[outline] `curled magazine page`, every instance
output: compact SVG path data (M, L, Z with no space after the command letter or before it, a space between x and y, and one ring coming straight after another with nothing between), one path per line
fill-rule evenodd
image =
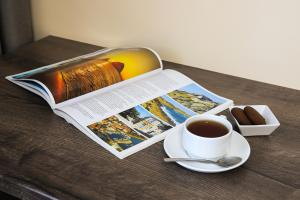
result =
M51 67L44 67L34 70L29 71L24 73L12 76L13 79L19 80L23 79L30 80L35 80L49 90L53 97L55 104L63 102L103 88L128 80L155 70L161 69L162 67L161 61L159 57L153 50L145 48L119 48L117 49L109 49L90 54L66 61L51 65Z

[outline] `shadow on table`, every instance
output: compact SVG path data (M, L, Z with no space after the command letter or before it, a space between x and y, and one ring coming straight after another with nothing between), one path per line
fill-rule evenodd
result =
M15 197L0 191L0 199L7 200L21 200Z

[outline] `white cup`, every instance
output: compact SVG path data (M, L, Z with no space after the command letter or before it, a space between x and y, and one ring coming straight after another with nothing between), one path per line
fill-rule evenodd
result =
M233 128L230 122L225 117L208 114L201 114L203 115L198 115L191 117L185 121L183 129L182 139L182 143L183 147L187 153L191 157L200 158L213 159L217 159L224 156L228 151L230 147L231 137ZM205 137L196 135L192 133L187 129L188 125L194 122L199 121L203 121L205 120L214 121L223 125L228 129L228 133L222 136L218 137Z

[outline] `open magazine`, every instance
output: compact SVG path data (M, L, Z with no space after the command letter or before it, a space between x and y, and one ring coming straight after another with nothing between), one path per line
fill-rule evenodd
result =
M116 49L106 49L53 64L18 74L5 77L10 81L40 96L46 100L56 114L72 124L91 139L105 148L117 157L122 159L163 139L167 134L180 126L189 116L205 113L215 114L224 110L233 104L232 100L221 97L207 90L184 75L176 71L167 69L163 70L162 62L157 53L147 48L120 48Z

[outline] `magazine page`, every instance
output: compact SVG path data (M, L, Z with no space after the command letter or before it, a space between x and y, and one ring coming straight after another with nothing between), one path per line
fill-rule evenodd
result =
M45 88L43 87L39 84L34 81L28 80L19 81L15 80L10 80L17 85L34 93L42 97L50 106L53 110L53 103L51 97L51 93L49 96L49 91Z
M173 70L163 70L158 73L150 75L139 80L136 80L121 86L112 88L108 91L100 90L87 98L82 98L75 102L71 102L58 108L60 115L64 117L69 122L80 128L86 135L104 147L119 158L123 158L132 154L156 142L161 140L171 131L176 128L180 128L181 124L189 117L197 114L208 113L214 114L223 111L234 103L230 100L219 96L207 90L184 75Z
M14 82L18 81L21 85L23 81L28 81L30 80L40 85L46 91L53 104L57 104L86 94L97 90L103 88L129 80L150 72L162 69L162 64L160 58L153 50L146 48L119 48L117 49L108 49L89 54L72 59L19 74L7 77L10 80Z
M51 106L52 110L55 106L55 101L51 92L44 84L37 80L31 78L34 74L43 73L41 72L47 71L53 68L55 68L67 63L73 62L73 61L97 55L106 51L108 50L103 49L105 50L101 50L91 53L76 57L56 63L45 66L31 70L24 72L8 76L5 78L8 80L19 86L24 88L40 96L47 101L47 103Z

